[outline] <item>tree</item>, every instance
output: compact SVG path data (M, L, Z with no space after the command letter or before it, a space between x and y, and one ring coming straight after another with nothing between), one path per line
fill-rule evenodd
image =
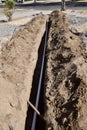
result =
M37 0L34 0L34 2L35 4Z
M65 0L61 0L61 11L64 11L65 9Z

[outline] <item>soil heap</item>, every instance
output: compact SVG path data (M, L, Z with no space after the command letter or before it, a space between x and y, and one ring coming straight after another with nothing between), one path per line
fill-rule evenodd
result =
M85 48L83 48L81 44L82 42L81 38L70 31L68 27L70 23L70 19L68 21L64 14L58 11L53 11L55 12L52 12L49 18L49 20L50 28L48 36L48 42L46 55L46 59L47 63L46 62L45 81L45 108L45 118L47 121L47 130L86 130L87 128L87 78L87 56Z
M32 85L32 81L35 68L38 57L38 51L40 44L41 40L45 30L46 18L43 16L37 16L39 17L35 18L22 29L21 29L13 35L13 36L10 42L8 43L2 48L0 56L0 130L24 130L25 128L25 124L27 113L27 102L29 99L30 94Z

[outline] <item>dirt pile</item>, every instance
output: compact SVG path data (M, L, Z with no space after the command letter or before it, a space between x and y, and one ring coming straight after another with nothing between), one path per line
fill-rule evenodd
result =
M44 16L40 16L34 19L24 27L25 28L20 30L12 37L11 41L2 48L0 56L0 130L24 130L27 111L27 102L29 99L29 97L32 85L32 80L34 72L34 68L35 69L38 56L38 49L40 45L41 40L45 30L46 19Z
M50 28L47 48L46 57L47 62L46 66L45 77L45 104L46 102L45 111L46 109L45 117L47 121L47 130L86 130L87 128L87 110L86 112L87 106L87 59L86 48L82 48L82 44L81 46L82 41L80 37L74 34L70 31L68 27L70 22L65 16L64 14L58 11L53 11L55 12L52 12L49 19L50 23Z

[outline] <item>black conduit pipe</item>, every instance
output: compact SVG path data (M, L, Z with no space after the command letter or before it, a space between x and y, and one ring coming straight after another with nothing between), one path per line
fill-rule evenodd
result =
M48 22L46 22L46 29L45 38L45 42L44 47L42 60L41 67L40 76L39 80L38 89L36 100L35 106L37 110L38 109L39 103L40 94L41 90L42 83L43 73L44 68L45 58L46 46L47 42L48 28ZM34 112L33 120L31 130L35 130L36 124L37 114L38 113Z

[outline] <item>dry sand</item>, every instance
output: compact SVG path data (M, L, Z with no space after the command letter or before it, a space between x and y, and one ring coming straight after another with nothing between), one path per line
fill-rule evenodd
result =
M82 39L77 35L73 34L69 28L70 21L66 19L65 15L62 13L58 11L54 11L50 16L50 27L48 43L47 50L47 59L45 75L45 112L45 118L47 121L47 130L86 130L87 128L87 113L86 108L87 110L87 57L86 48L83 49L82 44Z
M1 51L0 58L0 130L24 130L26 117L27 109L27 102L29 99L29 97L32 85L32 80L37 60L38 54L38 49L40 45L41 40L45 30L45 26L46 18L42 16L40 16L34 19L23 28L25 29L20 29L19 31L14 34L10 42L3 47Z
M71 21L67 20L63 14L56 11L50 15L50 25L51 25L50 29L48 42L47 49L47 62L45 76L45 106L46 110L45 117L47 121L47 130L86 130L87 126L87 114L86 110L87 104L87 91L86 93L87 87L87 55L86 48L83 48L82 44L82 38L72 33L72 32L68 27L71 23ZM29 98L31 90L32 84L32 80L34 72L36 65L38 54L38 49L40 45L41 40L45 30L46 17L39 16L26 25L23 29L21 29L14 34L10 42L1 48L0 61L0 130L24 130L26 117L27 107L27 102ZM86 24L75 27L78 33L79 31L87 33L87 28ZM14 25L16 24L20 24L21 20L9 23ZM21 22L26 22L23 18ZM64 13L70 13L68 10ZM87 12L83 11L84 15Z

